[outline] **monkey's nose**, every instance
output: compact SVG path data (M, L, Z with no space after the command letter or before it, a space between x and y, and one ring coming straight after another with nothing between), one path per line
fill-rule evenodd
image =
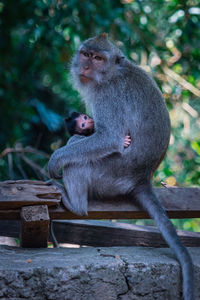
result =
M90 69L89 66L85 66L81 68L80 74L82 75L86 75L86 76L90 73Z

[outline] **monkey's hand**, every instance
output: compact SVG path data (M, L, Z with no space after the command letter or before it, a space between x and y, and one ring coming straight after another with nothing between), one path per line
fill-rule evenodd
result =
M129 145L130 147L131 141L131 137L129 136L125 136L124 141L124 146L126 149Z

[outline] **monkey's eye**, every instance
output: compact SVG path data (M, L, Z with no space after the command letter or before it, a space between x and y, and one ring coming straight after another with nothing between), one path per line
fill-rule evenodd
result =
M94 59L100 61L104 60L103 59L103 57L99 56L94 56Z
M85 127L85 123L82 123L81 126L83 129Z
M89 57L89 53L87 52L82 52L82 53L85 57Z
M84 120L87 120L87 116L84 116Z

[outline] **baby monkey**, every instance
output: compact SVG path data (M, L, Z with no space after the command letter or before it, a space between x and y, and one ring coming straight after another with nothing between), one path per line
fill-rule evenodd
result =
M76 112L73 112L70 117L65 119L65 124L70 135L72 136L75 134L86 136L88 136L94 133L94 120L89 116L85 114ZM124 139L124 147L127 148L131 143L131 138L128 134Z

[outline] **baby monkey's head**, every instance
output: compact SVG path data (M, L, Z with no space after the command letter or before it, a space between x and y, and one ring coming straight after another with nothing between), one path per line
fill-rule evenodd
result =
M71 136L75 134L77 134L87 136L93 133L94 131L94 122L92 118L85 114L80 113L76 112L73 112L69 117L65 119L65 124L69 133Z

